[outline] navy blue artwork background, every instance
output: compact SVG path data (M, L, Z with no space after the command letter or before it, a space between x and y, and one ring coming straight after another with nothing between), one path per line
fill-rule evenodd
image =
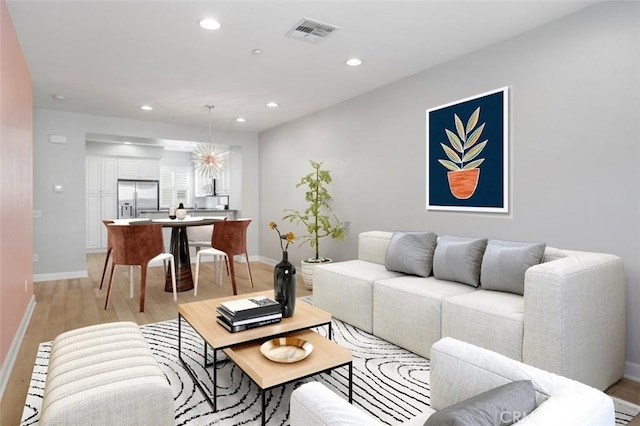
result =
M505 208L503 177L504 173L503 154L504 97L506 93L502 91L427 112L429 125L427 138L429 146L428 173L429 206L445 206L491 208ZM485 158L484 162L479 166L480 172L478 184L475 192L469 199L463 200L455 198L451 193L448 183L447 174L449 170L439 163L438 159L449 160L440 143L452 148L445 133L446 128L457 135L454 118L456 113L465 125L470 117L477 107L481 108L477 127L486 123L478 143L488 139L487 144L475 160Z

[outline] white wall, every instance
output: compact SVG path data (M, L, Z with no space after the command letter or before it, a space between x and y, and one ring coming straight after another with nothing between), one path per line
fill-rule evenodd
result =
M39 261L34 264L35 280L77 277L86 275L85 234L85 134L95 133L147 138L203 141L207 140L207 129L144 121L131 120L35 108L34 113L34 183L33 210L42 212L42 217L34 220L34 253L38 254ZM241 215L258 219L258 134L247 132L215 131L216 139L241 151L242 173L239 182L242 195L237 205ZM258 230L256 225L249 227L248 248L250 255L258 253ZM68 143L64 144L49 143L49 135L66 135ZM62 184L65 192L53 193L53 184Z
M265 230L269 220L281 221L283 208L304 208L303 190L294 188L298 179L309 171L308 160L324 161L335 180L331 187L336 215L351 223L346 243L326 242L321 254L341 260L357 256L357 233L367 230L430 230L444 234L545 242L550 246L579 250L607 252L621 256L625 260L627 280L627 375L640 377L640 163L640 4L627 2L602 3L538 29L420 73L306 117L260 134L260 227ZM425 210L425 109L505 86L511 86L510 151L510 214L457 213ZM279 245L274 231L261 232L260 255L273 259L279 259ZM311 256L311 248L292 248L289 257L295 261ZM303 230L282 223L281 230L299 233ZM367 73L366 64L356 72Z

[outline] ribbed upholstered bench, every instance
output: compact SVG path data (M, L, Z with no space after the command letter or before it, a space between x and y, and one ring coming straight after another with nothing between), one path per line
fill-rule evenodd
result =
M174 406L172 392L169 384L153 355L138 326L132 322L115 322L82 328L63 333L55 339L51 350L40 420L41 425L174 425Z

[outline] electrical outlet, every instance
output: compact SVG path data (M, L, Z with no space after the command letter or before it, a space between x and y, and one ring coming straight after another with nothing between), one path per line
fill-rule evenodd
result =
M41 211L35 210L32 213L32 217L35 218L41 218L42 216Z
M33 262L38 262L39 258L38 259L38 255L39 254L35 253L33 255Z

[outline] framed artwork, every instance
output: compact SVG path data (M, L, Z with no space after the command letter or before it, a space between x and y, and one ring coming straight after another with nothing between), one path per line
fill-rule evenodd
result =
M439 210L508 213L508 192L508 88L504 87L496 90L484 93L426 110L426 141L427 167L426 204L427 210Z

